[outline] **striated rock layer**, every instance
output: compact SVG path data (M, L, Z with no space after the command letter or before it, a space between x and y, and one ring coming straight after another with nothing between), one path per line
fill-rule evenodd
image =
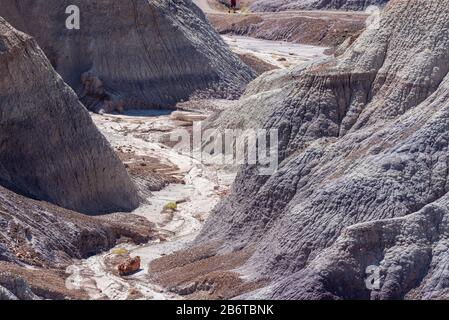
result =
M274 0L257 0L251 4L250 9L253 11L279 11L311 9L328 9L351 10L364 10L370 6L377 6L382 7L390 0Z
M39 297L36 296L28 285L25 280L11 273L0 274L0 300L39 300Z
M448 298L448 231L446 227L449 211L448 159L449 153L449 0L397 0L390 3L384 10L379 28L370 28L342 55L337 58L289 70L269 72L250 85L240 104L212 121L211 125L225 127L260 127L279 130L280 167L273 176L259 176L256 167L246 167L239 174L230 196L220 203L206 223L197 244L215 241L225 243L221 250L254 248L254 252L240 271L255 278L269 279L272 285L244 297L303 299L335 299ZM380 287L370 291L365 283L368 266L380 267Z
M143 218L128 214L97 217L91 217L75 212L67 210L45 202L33 200L14 193L0 186L0 300L33 300L39 297L47 299L64 299L68 298L81 299L88 298L86 294L77 290L66 290L65 280L67 276L63 270L76 259L86 258L112 248L120 241L131 241L135 243L145 243L154 239L154 226Z
M252 71L233 54L210 25L202 12L189 0L132 0L126 1L104 0L89 1L85 0L56 0L46 1L24 0L2 0L0 14L15 27L35 37L57 71L63 78L78 94L84 103L91 109L120 110L124 108L136 108L169 107L181 100L186 100L193 95L215 95L227 98L237 97L254 75ZM81 19L80 30L68 30L65 26L68 15L64 13L69 5L79 6Z
M130 239L137 243L145 242L151 239L153 230L150 224L135 220L134 215L126 214L127 222L116 217L89 217L45 202L33 200L17 194L0 186L0 261L9 261L20 265L24 263L40 267L62 267L69 263L71 258L85 258L89 256L109 249L115 245L118 239L125 237Z
M4 19L0 18L0 185L30 198L48 201L63 207L84 213L95 214L107 212L129 211L137 207L139 200L137 193L123 165L106 140L99 132L93 123L87 111L79 101L75 93L64 82L55 71L33 38L12 28Z
M303 44L307 44L330 47L334 47L359 36L361 32L365 29L367 16L364 12L346 12L336 11L323 13L322 11L293 11L295 12L286 11L284 12L266 12L237 15L208 14L209 19L218 32L225 34L229 33L269 40L285 41Z

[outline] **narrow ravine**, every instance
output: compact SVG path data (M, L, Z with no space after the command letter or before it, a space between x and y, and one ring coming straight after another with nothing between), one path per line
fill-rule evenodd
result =
M187 154L181 154L161 141L172 132L180 128L189 128L188 124L175 120L166 111L129 111L124 115L102 115L92 114L94 122L116 150L124 150L135 157L144 157L157 160L163 173L179 180L179 183L171 183L159 191L154 191L146 198L146 202L132 213L146 218L154 224L160 239L143 245L121 244L108 252L83 260L77 261L67 269L68 277L65 285L70 289L84 289L91 299L180 299L181 297L149 281L148 266L151 261L184 248L197 236L205 220L216 205L228 191L234 180L236 174L218 165L207 165ZM277 65L280 69L292 64L298 64L323 57L325 48L308 46L242 37L224 37L236 53L250 53L269 63ZM133 257L141 256L141 270L131 276L125 277L118 276L113 262L119 252L125 252ZM164 208L169 203L178 203L175 211L167 213ZM220 100L220 104L230 104Z
M169 164L179 169L169 174L181 178L183 183L170 184L161 190L154 192L146 199L145 203L132 213L144 217L156 224L156 231L164 241L159 240L140 246L125 244L120 245L106 253L82 260L69 267L67 271L70 275L67 280L67 287L73 289L83 288L88 292L91 299L128 299L131 295L143 299L177 299L176 295L170 293L147 281L146 277L148 264L153 260L183 248L198 234L205 219L221 198L221 194L227 191L234 178L234 174L215 167L209 167L188 155L179 153L156 141L160 132L157 128L163 126L167 128L176 129L176 122L171 120L168 115L164 115L147 118L136 116L108 115L108 116L93 115L94 121L115 148L131 148L136 155L150 156L158 159L162 163ZM140 272L125 278L117 276L106 261L114 256L116 251L125 249L131 256L140 256L142 260ZM176 211L169 213L164 213L164 206L171 202L178 203Z

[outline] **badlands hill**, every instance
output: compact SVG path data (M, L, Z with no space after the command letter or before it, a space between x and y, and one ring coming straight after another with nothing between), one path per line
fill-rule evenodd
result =
M63 207L81 212L94 214L103 212L128 211L137 207L139 200L135 189L124 167L106 140L99 132L93 123L88 113L75 94L54 70L42 51L33 38L12 28L5 20L0 19L0 103L1 107L0 120L0 185L31 198L48 201Z
M241 272L246 280L259 283L260 290L247 290L246 298L335 299L448 298L448 240L449 198L448 194L449 88L449 0L397 0L390 3L383 12L379 28L370 28L341 56L307 66L266 73L250 85L245 95L234 109L226 111L213 122L212 127L262 128L279 130L280 167L273 176L260 176L256 167L246 167L241 170L229 196L221 202L207 221L196 244L204 248L206 244L214 244L215 249L202 256L226 255L226 261L241 257L229 268ZM371 292L365 284L366 269L374 265L380 272L380 287ZM183 260L175 266L188 270L188 264ZM173 258L166 258L163 262L173 263Z
M65 297L57 294L58 290L65 290L63 278L56 273L49 276L46 271L32 270L21 267L26 264L46 268L63 267L73 258L82 258L111 248L119 238L126 237L137 242L149 241L152 235L151 224L143 222L129 214L125 223L118 214L112 218L95 218L62 208L63 207L90 214L133 210L139 203L137 192L122 164L106 140L97 130L84 106L79 102L77 96L55 71L33 38L16 30L0 16L0 298L35 298L24 278L44 297L60 299ZM2 271L6 270L13 270L14 276ZM53 279L59 285L52 284Z
M255 0L250 7L251 11L272 11L303 10L325 9L332 10L351 10L355 11L364 10L370 6L374 5L382 7L390 0L273 0Z
M61 206L92 214L123 210L130 210L136 207L139 201L137 193L121 163L104 138L95 127L85 109L78 100L75 94L56 73L33 38L12 28L4 19L0 18L0 213L0 261L7 261L0 264L0 298L28 298L36 296L18 274L22 274L31 283L40 281L37 290L46 298L64 298L55 294L50 284L52 280L44 273L19 267L24 263L45 268L63 266L72 258L80 258L111 248L121 236L125 236L137 241L145 241L151 238L151 228L138 228L116 221L99 220L62 208L41 200L52 202ZM57 290L63 289L63 280L57 275L52 275L60 285ZM14 270L14 275L1 273L5 268Z
M33 36L46 54L56 70L77 93L86 106L94 110L110 110L128 108L153 108L173 106L176 102L188 99L191 95L208 96L212 95L229 98L238 96L247 84L254 76L253 72L232 53L210 25L202 12L188 0L173 1L169 0L151 1L142 0L122 1L109 0L95 1L75 0L52 0L43 2L31 0L2 0L0 15L16 28ZM80 30L68 30L65 26L68 15L64 12L69 5L77 5L80 10L81 21Z

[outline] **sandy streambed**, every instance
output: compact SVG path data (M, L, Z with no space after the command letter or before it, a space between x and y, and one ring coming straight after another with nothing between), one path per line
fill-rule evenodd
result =
M238 54L251 54L264 61L279 68L284 68L319 59L327 56L324 52L329 48L316 46L299 44L282 41L275 41L259 39L245 36L227 35L222 35L223 38L233 51Z
M157 233L161 239L140 246L125 244L120 245L109 252L78 261L66 270L70 274L65 284L69 289L84 288L92 299L178 299L176 295L150 282L147 276L148 264L153 260L183 248L198 234L204 221L234 180L234 174L213 166L207 166L187 154L180 154L162 143L158 142L162 134L166 134L184 124L171 120L168 115L163 115L151 117L112 115L102 116L93 114L93 120L115 149L126 150L138 156L147 156L157 159L163 164L174 168L169 174L178 178L183 183L175 183L169 184L160 191L153 191L144 204L132 213L142 216L155 223ZM124 249L132 256L140 256L142 260L141 269L138 273L128 277L121 277L117 275L114 266L110 263L116 255L117 249ZM166 212L163 207L171 202L178 203L176 211Z
M198 235L204 221L218 202L228 191L236 174L216 165L206 165L187 154L180 154L167 144L166 139L171 132L180 128L189 128L189 123L172 119L167 111L132 111L124 115L92 115L94 122L120 155L126 166L134 166L133 170L142 171L146 168L151 168L151 175L174 178L176 183L170 182L158 191L149 192L145 203L132 213L146 218L155 224L155 232L158 236L157 240L140 246L126 244L122 244L108 252L83 260L77 261L67 269L68 277L65 285L70 289L84 289L91 299L175 299L182 298L166 289L152 283L148 274L148 265L151 261L182 249ZM235 52L244 54L249 52L264 61L282 68L317 59L322 58L326 48L302 45L235 36L223 36ZM125 250L131 257L140 256L142 260L140 272L128 277L118 277L116 270L117 249ZM229 107L232 102L215 100L211 103L216 107ZM171 213L163 209L167 204L173 202L177 203L177 209ZM135 164L136 159L144 162L142 168ZM199 109L208 109L202 104Z

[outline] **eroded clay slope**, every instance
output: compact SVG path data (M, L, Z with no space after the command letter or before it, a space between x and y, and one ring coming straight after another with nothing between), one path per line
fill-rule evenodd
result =
M118 215L106 218L102 217L90 217L73 211L67 210L45 202L33 200L17 194L0 186L0 261L8 261L21 265L25 264L48 268L54 268L63 267L70 263L72 258L83 258L109 249L114 246L119 238L126 237L138 243L147 241L152 238L153 226L130 214L126 214L127 222Z
M249 6L252 11L282 11L291 10L328 9L351 10L364 10L370 6L374 5L379 6L383 6L390 0L274 0L257 0Z
M176 102L187 99L193 95L213 95L229 98L237 97L253 77L253 72L233 54L210 25L202 12L189 0L131 0L127 1L101 0L92 1L84 0L71 1L67 0L36 1L32 0L2 0L0 14L15 27L35 37L57 71L70 86L77 92L84 103L90 108L96 110L103 109L108 110L128 108L153 108L173 106ZM64 13L69 5L79 6L81 18L80 30L69 30L65 27L68 15Z
M215 126L275 128L279 130L281 164L276 174L267 177L259 176L256 168L246 167L238 176L231 195L220 204L207 222L196 243L201 244L212 240L224 243L222 249L252 248L254 253L240 270L254 278L284 281L248 296L253 297L322 299L327 298L362 298L447 297L447 286L443 270L447 262L447 233L443 225L449 208L448 198L449 84L449 1L397 0L386 6L379 28L369 29L339 58L289 70L268 73L252 83L239 106L213 120ZM382 266L382 288L374 293L364 287L365 267L370 265Z
M208 14L208 18L219 33L226 34L230 33L269 40L293 42L303 44L308 44L327 47L335 47L347 41L352 44L354 38L355 40L365 28L368 15L364 12L322 11L316 10L314 11L299 11L265 12L260 12L248 14L235 14L230 15L222 14Z
M12 28L4 19L0 18L0 185L31 198L48 201L69 209L91 214L132 210L138 205L139 201L135 188L127 174L123 165L106 140L99 132L93 123L87 111L79 101L76 95L54 70L42 51L33 38Z

